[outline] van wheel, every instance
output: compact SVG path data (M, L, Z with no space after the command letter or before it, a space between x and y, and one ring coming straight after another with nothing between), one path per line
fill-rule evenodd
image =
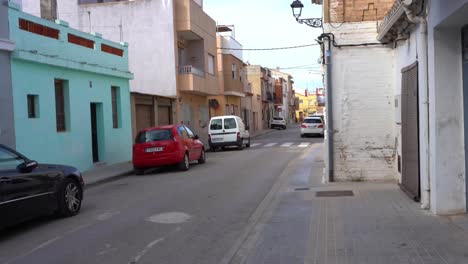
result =
M246 148L250 148L250 138L249 136L248 143L246 144Z
M243 140L242 139L239 146L238 144L238 150L243 150L244 146L243 144Z
M188 170L190 165L189 162L189 157L187 153L184 156L184 157L183 161L178 164L178 166L179 170L183 171L187 171Z

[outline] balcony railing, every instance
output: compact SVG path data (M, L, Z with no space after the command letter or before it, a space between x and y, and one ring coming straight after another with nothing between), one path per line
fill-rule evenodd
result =
M194 74L199 76L204 77L204 72L201 70L192 66L193 65L186 65L188 66L183 66L179 67L179 74Z

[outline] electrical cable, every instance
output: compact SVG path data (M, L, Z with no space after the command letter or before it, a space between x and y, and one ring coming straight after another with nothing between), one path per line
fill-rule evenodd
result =
M313 46L317 46L321 44L315 43L311 44L310 44L295 46L284 47L272 48L219 48L219 47L216 49L227 50L238 50L255 51L264 51L279 50L292 49L308 47Z

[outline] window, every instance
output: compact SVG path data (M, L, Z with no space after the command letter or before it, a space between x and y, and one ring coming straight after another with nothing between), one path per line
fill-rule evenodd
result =
M184 127L185 126L179 126L177 129L179 136L185 139L189 138L188 134Z
M116 48L105 44L101 44L101 51L118 56L122 57L124 51L121 49Z
M189 138L194 138L195 136L193 132L187 127L186 126L184 127L188 134Z
M232 79L235 80L236 78L236 65L234 64L232 64Z
M214 74L214 63L215 59L213 55L209 54L208 55L208 73L213 74Z
M306 118L305 120L304 118L304 123L322 123L322 120L319 118Z
M28 114L28 118L38 118L39 115L38 110L38 95L29 95L31 94L27 95L27 100Z
M171 140L173 137L172 130L153 130L151 131L142 132L137 136L136 143L154 142L155 141Z
M304 103L303 100L299 100L299 103L302 104Z
M0 148L0 171L5 170L16 170L17 166L25 161L20 157L14 153L3 148Z
M119 102L120 92L120 88L118 87L112 86L111 88L112 108L112 112L113 128L119 128L120 112L120 106Z
M236 122L234 118L225 118L224 121L224 129L233 129L237 128Z
M222 128L222 119L214 119L211 121L210 128L212 130L221 130Z
M94 49L94 41L81 37L72 34L68 34L68 42L85 47L92 49Z
M66 131L66 123L65 104L64 85L64 81L62 80L55 80L55 93L56 115L56 124L57 132L62 132Z
M59 39L59 30L38 24L31 21L20 18L19 21L19 28L22 30L47 37L57 39Z
M312 101L309 101L309 106L313 106L314 105L314 101L310 100Z

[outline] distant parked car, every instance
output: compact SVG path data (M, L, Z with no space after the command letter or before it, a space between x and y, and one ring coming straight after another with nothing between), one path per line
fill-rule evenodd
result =
M177 165L179 169L184 171L189 170L190 162L195 161L199 163L205 163L206 158L204 146L197 136L187 127L183 125L169 125L167 126L162 126L149 128L141 131L137 134L133 148L133 162L134 170L137 175L143 174L146 169L164 166Z
M273 117L270 121L270 128L274 129L275 128L279 128L286 129L286 122L284 118L282 117Z
M318 135L323 136L324 134L324 123L322 118L320 117L305 117L301 126L301 137L304 137L308 135Z
M245 125L240 117L231 115L221 116L213 117L210 119L208 135L209 135L209 142L210 150L215 151L218 147L236 146L240 149L243 149L244 146L248 148L250 147L250 135L248 129Z
M12 149L0 144L0 229L43 215L55 213L64 217L76 215L80 210L83 197L84 182L79 170L73 167L61 165L41 164L28 158Z

